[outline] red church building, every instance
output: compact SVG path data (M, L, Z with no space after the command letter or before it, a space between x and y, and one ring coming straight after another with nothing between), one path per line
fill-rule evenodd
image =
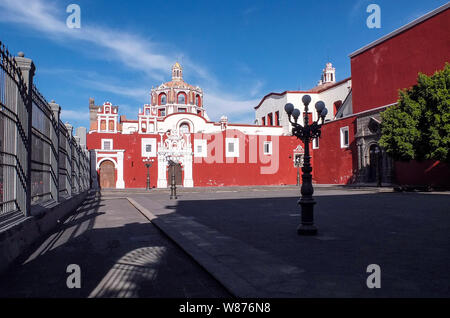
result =
M351 64L351 77L337 82L335 71L331 63L327 63L318 86L310 90L267 94L255 108L255 125L231 124L224 115L219 122L212 122L208 117L202 89L184 82L182 66L177 62L172 68L172 80L152 89L150 95L150 103L143 106L136 119L131 120L119 115L118 107L107 102L97 107L90 99L90 128L87 138L87 146L91 151L100 186L104 188L144 188L148 185L146 164L151 162L149 183L151 187L167 188L174 174L176 182L184 187L250 185L274 185L295 184L297 180L297 167L302 163L303 144L291 134L291 127L284 112L284 104L291 103L302 111L301 98L306 94L311 96L313 105L317 100L323 100L329 111L322 129L322 137L313 141L311 147L313 171L313 182L321 184L392 184L396 183L440 185L447 184L450 177L449 167L440 162L405 163L393 162L378 144L380 136L380 113L397 102L399 89L407 88L415 84L419 72L430 75L443 68L446 62L450 61L450 18L448 3L350 54ZM308 116L313 120L317 120L317 113L311 112Z

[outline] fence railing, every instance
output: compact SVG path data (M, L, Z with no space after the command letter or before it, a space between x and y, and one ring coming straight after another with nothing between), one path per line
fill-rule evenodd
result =
M0 222L10 215L20 213L26 216L30 215L33 205L57 202L87 190L90 186L89 156L86 150L81 148L77 136L73 136L73 127L69 124L63 124L60 119L60 107L52 101L48 102L33 84L34 66L31 60L21 55L13 57L0 41Z

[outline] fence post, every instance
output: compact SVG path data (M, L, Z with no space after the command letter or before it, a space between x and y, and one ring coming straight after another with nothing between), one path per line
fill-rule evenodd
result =
M90 178L91 188L98 190L99 189L99 185L97 171L96 165L97 165L96 151L93 149L91 150L89 150L89 164Z
M31 207L31 163L32 129L32 97L33 79L36 69L32 59L26 58L23 52L19 52L17 57L15 59L16 63L22 74L23 80L26 86L27 91L26 94L26 100L24 101L27 111L26 127L23 128L27 130L27 142L26 149L27 153L26 166L26 192L25 215L28 216L30 215ZM17 96L21 96L18 93ZM24 120L22 117L20 120Z
M72 152L73 154L72 139L73 127L70 123L65 123L65 127L66 127L68 133L67 140L67 150L69 162L68 170L67 172L70 177L70 196L73 196L74 193L73 188L74 190L73 170L73 161Z
M60 165L59 161L60 159L59 153L60 141L59 123L60 117L61 107L52 100L49 104L50 107L53 114L53 124L55 136L57 138L51 138L53 145L53 147L57 150L56 161L55 174L56 172L56 187L54 195L56 202L60 202L60 181L59 183ZM54 166L54 164L52 161L52 166Z
M80 193L81 193L81 179L80 175L81 167L81 161L80 142L80 137L78 136L74 136L74 142L75 140L74 146L75 144L76 161L76 165L77 167L76 172L77 188L77 192Z

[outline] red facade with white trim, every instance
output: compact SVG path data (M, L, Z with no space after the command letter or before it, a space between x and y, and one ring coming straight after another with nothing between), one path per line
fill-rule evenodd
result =
M114 165L114 176L107 176L116 188L144 188L147 184L146 161L153 160L149 173L151 187L166 188L170 183L169 162L179 164L182 185L186 187L203 186L276 185L295 184L297 180L297 169L294 158L303 156L303 144L290 135L291 127L284 112L284 104L291 103L303 113L302 96L308 93L312 98L312 104L323 99L329 112L322 128L322 136L311 145L313 172L313 182L323 184L341 184L375 182L389 183L430 184L448 184L450 177L448 166L436 162L403 164L392 162L377 144L379 137L380 112L397 101L399 89L407 88L415 84L418 72L423 72L429 75L442 68L450 59L449 41L450 19L449 5L447 4L376 41L350 55L352 77L337 82L335 70L329 62L325 68L319 84L311 90L267 94L255 108L255 125L230 124L224 115L219 122L210 121L204 105L202 89L184 82L182 68L177 62L172 69L172 80L152 89L149 103L139 110L137 120L130 120L118 114L118 107L108 103L98 106L91 105L91 125L87 140L87 148L96 152L96 167L98 174L102 179L102 163L108 161ZM308 116L313 120L317 120L317 113L311 112Z

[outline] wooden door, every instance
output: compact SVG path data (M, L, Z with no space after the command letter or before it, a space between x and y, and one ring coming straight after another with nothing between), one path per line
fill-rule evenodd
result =
M175 175L175 179L176 185L182 185L182 169L181 164L176 164L173 166L169 166L168 183L170 185L172 181L172 174L174 173Z
M100 168L99 179L100 177L100 187L103 188L115 188L116 181L115 178L115 169L114 164L112 161L106 160L101 163Z

